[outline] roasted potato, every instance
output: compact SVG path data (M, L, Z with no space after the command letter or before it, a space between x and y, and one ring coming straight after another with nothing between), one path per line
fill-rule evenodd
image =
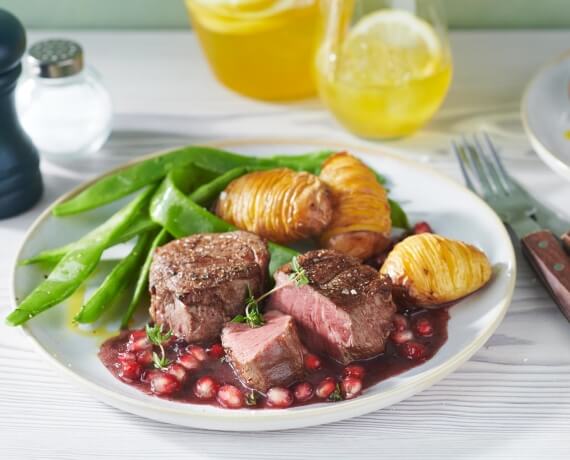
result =
M286 243L314 236L319 235L330 222L332 215L332 203L328 187L314 175L304 172L297 172L284 168L249 173L231 182L220 196L216 205L216 214L226 221L238 227L279 243Z
M331 156L324 163L319 177L331 188L334 209L332 221L320 238L320 245L361 259L365 259L380 252L387 247L390 241L391 226L390 209L386 192L372 171L358 159L348 153L342 152Z
M416 305L426 307L436 306L457 300L470 294L485 285L490 279L492 270L489 262L485 254L474 246L458 241L445 238L441 236L428 233L424 233L409 237L398 243L390 253L381 268L380 273L390 277L394 286L403 288L402 292L406 298Z

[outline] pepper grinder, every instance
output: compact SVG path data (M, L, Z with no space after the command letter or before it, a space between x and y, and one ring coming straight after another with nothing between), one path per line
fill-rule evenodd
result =
M24 28L18 19L6 10L0 9L0 218L6 218L20 213L32 207L40 198L43 190L41 174L39 168L39 154L30 139L25 133L19 123L15 107L14 93L18 77L21 73L21 59L26 49L26 37Z

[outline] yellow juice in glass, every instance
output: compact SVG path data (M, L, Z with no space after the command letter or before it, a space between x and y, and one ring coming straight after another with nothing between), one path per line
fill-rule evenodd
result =
M451 58L444 45L428 23L404 11L394 10L379 10L366 16L350 29L337 30L337 34L324 40L316 58L317 85L321 99L342 125L354 133L365 138L378 139L395 138L413 133L431 118L443 101L451 81L452 71Z
M317 18L316 0L185 0L192 23L209 62L218 79L228 87L244 95L259 99L272 100L295 99L312 95L315 91L312 69L314 57L314 37Z

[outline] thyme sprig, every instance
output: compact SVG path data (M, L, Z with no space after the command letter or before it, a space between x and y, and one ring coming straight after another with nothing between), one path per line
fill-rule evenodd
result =
M150 342L160 348L160 355L155 352L152 354L154 366L159 369L162 369L168 366L171 362L166 356L164 348L164 344L169 341L173 334L171 330L163 333L163 328L162 323L159 327L158 325L150 326L148 323L145 328L147 336Z
M296 255L291 261L291 266L292 272L289 276L290 283L286 283L275 287L256 298L254 297L249 285L248 286L248 296L246 300L245 315L238 315L233 318L231 322L240 323L245 323L253 328L262 326L264 323L263 315L260 308L260 302L276 291L292 283L299 287L309 284L309 279L304 268L300 266Z
M250 406L254 406L257 405L258 401L258 396L257 392L253 391L250 392L249 392L245 395L245 399L246 405Z

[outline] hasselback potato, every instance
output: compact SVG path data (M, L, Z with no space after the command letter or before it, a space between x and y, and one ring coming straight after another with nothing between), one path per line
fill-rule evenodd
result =
M305 172L296 172L286 168L280 168L271 170L249 173L231 182L220 196L216 205L216 214L226 221L238 227L279 243L286 243L314 236L319 235L330 222L332 215L332 206L329 189L316 176Z
M378 181L374 173L361 161L348 153L342 152L331 156L324 162L319 178L328 185L331 190L334 208L332 221L320 238L321 245L327 248L336 250L345 254L364 259L380 252L389 244L391 229L390 207L387 198L386 191Z
M396 287L402 288L406 299L411 300L415 305L427 307L440 305L457 300L479 289L489 281L492 272L490 264L485 254L474 246L458 241L445 238L441 236L428 233L424 233L409 237L398 243L390 253L381 268L381 274L388 275Z

